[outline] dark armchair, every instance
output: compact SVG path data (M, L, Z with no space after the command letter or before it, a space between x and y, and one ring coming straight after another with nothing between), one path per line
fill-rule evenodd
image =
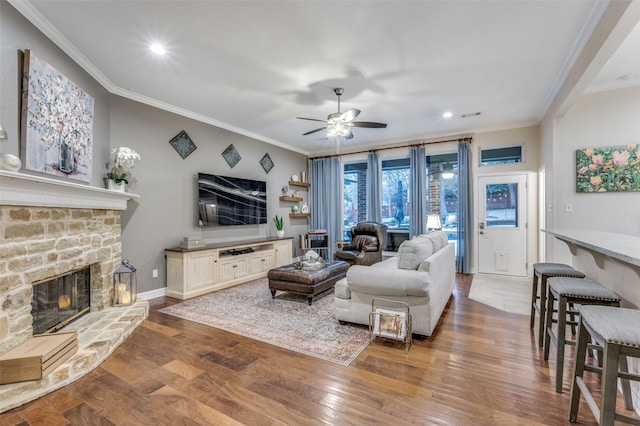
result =
M350 229L351 238L351 242L343 245L340 250L334 253L334 260L341 260L346 261L351 265L370 265L382 261L382 253L386 244L387 225L375 222L360 222Z

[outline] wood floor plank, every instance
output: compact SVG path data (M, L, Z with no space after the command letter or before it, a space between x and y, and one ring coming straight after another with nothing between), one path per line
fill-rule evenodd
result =
M572 347L567 350L563 394L554 391L555 360L544 361L527 316L507 313L467 298L473 277L457 274L454 292L432 336L423 340L416 340L407 354L401 344L376 339L350 366L345 367L231 333L161 313L159 309L181 302L164 296L151 301L149 318L100 366L83 378L44 397L0 415L1 426L89 424L147 425L204 425L215 424L278 425L307 425L328 424L351 425L377 424L398 426L408 424L445 425L567 425ZM597 425L583 400L577 425ZM599 376L589 373L584 378L598 400Z

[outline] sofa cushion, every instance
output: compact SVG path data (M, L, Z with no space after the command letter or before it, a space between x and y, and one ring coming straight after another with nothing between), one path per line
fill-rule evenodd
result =
M423 238L415 238L415 239L404 241L400 246L398 250L398 257L397 265L398 269L416 270L423 260L434 252L434 247L431 239Z
M422 234L415 237L415 239L427 239L432 241L434 252L439 250L448 244L448 237L446 232L442 231L431 232L426 234Z
M355 265L347 271L347 283L352 295L354 293L384 297L406 297L410 296L417 297L428 297L430 292L431 282L430 277L430 273L398 269L393 270L384 268L372 268L367 266ZM342 290L338 290L340 295L346 295Z

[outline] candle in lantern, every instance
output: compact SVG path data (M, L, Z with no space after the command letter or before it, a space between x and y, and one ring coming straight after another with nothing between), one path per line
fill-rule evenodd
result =
M119 304L130 304L131 302L131 295L129 291L123 290L119 295Z

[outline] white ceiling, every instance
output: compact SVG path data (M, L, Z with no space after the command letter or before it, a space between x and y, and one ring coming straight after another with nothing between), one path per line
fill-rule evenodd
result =
M605 2L590 0L568 1L272 1L90 1L13 0L9 1L112 92L265 141L314 155L334 151L334 142L323 138L323 131L305 137L301 134L323 124L299 119L295 116L323 119L338 108L332 88L343 86L342 111L355 107L362 111L357 120L389 123L386 129L353 128L354 138L341 146L344 152L417 140L535 124L541 119L577 53L601 15ZM594 81L593 90L640 83L640 55L630 55L627 51ZM147 50L151 42L162 42L169 52L161 58ZM634 34L635 50L640 44L638 26ZM452 119L441 118L444 111L454 112ZM482 114L466 118L460 116L478 112Z

